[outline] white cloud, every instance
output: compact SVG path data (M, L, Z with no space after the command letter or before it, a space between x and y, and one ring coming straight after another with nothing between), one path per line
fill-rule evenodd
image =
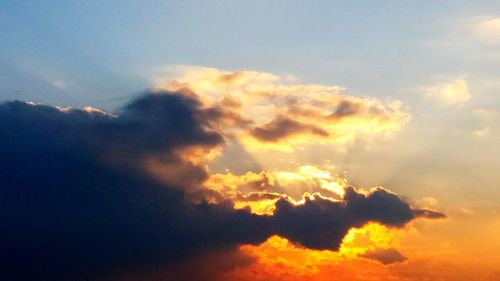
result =
M492 44L496 44L500 43L500 18L488 18L490 19L485 19L479 22L476 27L476 33L479 39L487 43Z
M458 79L451 82L437 85L432 87L427 88L426 95L433 98L444 105L451 106L461 107L470 100L471 96L469 89L468 82L464 79Z

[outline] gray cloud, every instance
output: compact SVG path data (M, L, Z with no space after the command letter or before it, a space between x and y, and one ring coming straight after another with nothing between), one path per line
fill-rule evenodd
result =
M326 137L330 134L327 131L315 126L307 124L303 124L299 122L283 116L280 116L272 121L260 127L256 127L251 131L251 135L256 138L262 141L272 142L276 142L284 138L295 135L302 134L311 134Z
M407 260L407 258L400 253L400 252L393 248L385 249L381 248L378 248L367 251L367 252L360 255L358 256L365 258L377 261L385 265L387 265L400 262Z

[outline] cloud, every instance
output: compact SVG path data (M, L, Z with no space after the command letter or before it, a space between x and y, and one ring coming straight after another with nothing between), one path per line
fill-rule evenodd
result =
M189 260L183 260L163 266L134 275L127 274L120 277L119 281L133 281L137 280L160 281L170 280L181 281L212 281L235 280L227 275L236 269L247 267L256 262L255 257L241 251L235 247L222 247L213 250L208 253L203 253L189 258Z
M240 175L236 175L230 172L211 174L205 183L205 187L215 192L221 196L205 198L212 202L219 202L225 199L231 199L235 204L235 208L251 208L253 213L266 214L271 214L274 210L276 201L281 198L289 198L295 201L300 201L305 193L311 194L316 193L332 198L341 199L344 193L347 183L345 179L336 176L331 168L321 168L311 165L304 165L292 170L276 171L247 172ZM248 200L251 198L255 200Z
M227 132L231 131L236 139L244 144L246 148L252 150L269 149L294 150L290 147L310 143L331 143L342 146L363 138L381 134L396 132L409 120L409 115L404 109L399 101L384 101L372 98L358 98L345 95L343 87L314 84L305 84L269 73L250 71L229 71L204 67L178 67L169 69L171 73L167 78L159 78L155 82L157 88L183 92L198 96L206 106L218 108L219 113L226 121L220 129Z
M476 33L479 39L489 44L495 45L499 43L500 43L500 18L487 18L489 19L484 19L479 22L476 27Z
M261 141L268 142L275 142L293 135L315 135L325 137L329 136L328 132L316 126L307 124L303 124L297 121L295 121L283 116L278 116L277 118L266 124L260 127L255 127L250 133L253 137Z
M469 89L468 82L464 79L458 79L451 82L431 87L426 90L426 95L433 98L437 101L444 105L448 106L461 107L470 100L471 96Z
M413 209L398 196L383 189L377 189L365 194L352 187L346 189L343 198L335 200L317 195L306 195L301 203L284 196L276 201L274 213L267 215L254 214L248 209L236 209L229 199L214 203L203 200L195 204L186 199L197 192L210 193L204 185L208 177L206 163L224 144L224 137L216 125L218 121L225 122L217 112L219 105L207 106L195 97L184 92L157 92L142 94L113 115L90 107L84 110L54 107L22 102L9 102L0 105L0 157L5 160L0 161L0 221L3 230L0 234L0 275L9 280L51 280L104 279L120 272L137 271L172 266L184 260L196 265L196 257L217 253L224 249L234 253L239 245L257 245L274 235L279 235L307 248L337 250L343 237L351 227L357 227L369 222L378 222L391 227L401 227L418 217L435 218L439 213L427 210ZM275 199L280 196L266 194L243 194L248 200ZM226 76L224 81L239 80L237 76ZM257 188L268 183L255 183Z
M400 253L400 252L393 248L386 249L381 248L377 248L370 250L358 256L365 258L374 260L386 265L387 265L404 261L408 259Z
M368 194L362 194L352 187L348 187L342 201L335 201L316 195L306 196L302 204L295 204L285 199L280 199L276 204L276 209L273 215L277 225L277 234L291 241L311 249L326 250L338 250L344 237L351 228L360 227L370 222L377 222L392 227L401 227L417 217L430 218L443 218L444 214L428 210L413 209L396 195L380 188L374 190Z
M167 184L152 176L141 161L146 158L158 159L167 168L178 165L188 170L189 179L179 178L171 180L177 184L200 184L206 175L205 168L188 163L177 155L178 151L193 146L210 148L221 144L222 140L220 136L206 130L196 116L199 112L195 101L174 94L164 93L140 97L124 107L117 117L94 111L67 109L17 102L0 104L0 152L2 173L0 179L0 220L3 230L0 235L2 269L0 275L9 280L60 280L91 279L120 270L153 266L181 259L220 245L233 245L239 243L258 243L265 239L267 233L257 234L261 228L253 224L265 220L243 210L235 211L229 204L213 205L186 205L184 199L187 188Z

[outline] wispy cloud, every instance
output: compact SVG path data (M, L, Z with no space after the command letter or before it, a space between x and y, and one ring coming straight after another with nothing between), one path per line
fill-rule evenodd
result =
M457 107L461 107L465 104L471 99L471 95L469 91L469 87L467 81L464 79L460 78L453 81L446 83L440 84L430 87L425 90L427 96L432 98L441 104L448 106Z
M500 43L500 17L492 17L494 18L489 18L481 20L477 25L476 28L476 34L479 39L486 43L495 45L499 43Z

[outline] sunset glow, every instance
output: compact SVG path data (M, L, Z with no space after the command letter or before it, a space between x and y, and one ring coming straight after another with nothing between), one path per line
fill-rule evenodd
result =
M0 269L0 281L479 281L500 281L500 1L302 1L290 0L220 1L162 0L140 1L91 0L83 1L24 1L3 0L0 4Z

